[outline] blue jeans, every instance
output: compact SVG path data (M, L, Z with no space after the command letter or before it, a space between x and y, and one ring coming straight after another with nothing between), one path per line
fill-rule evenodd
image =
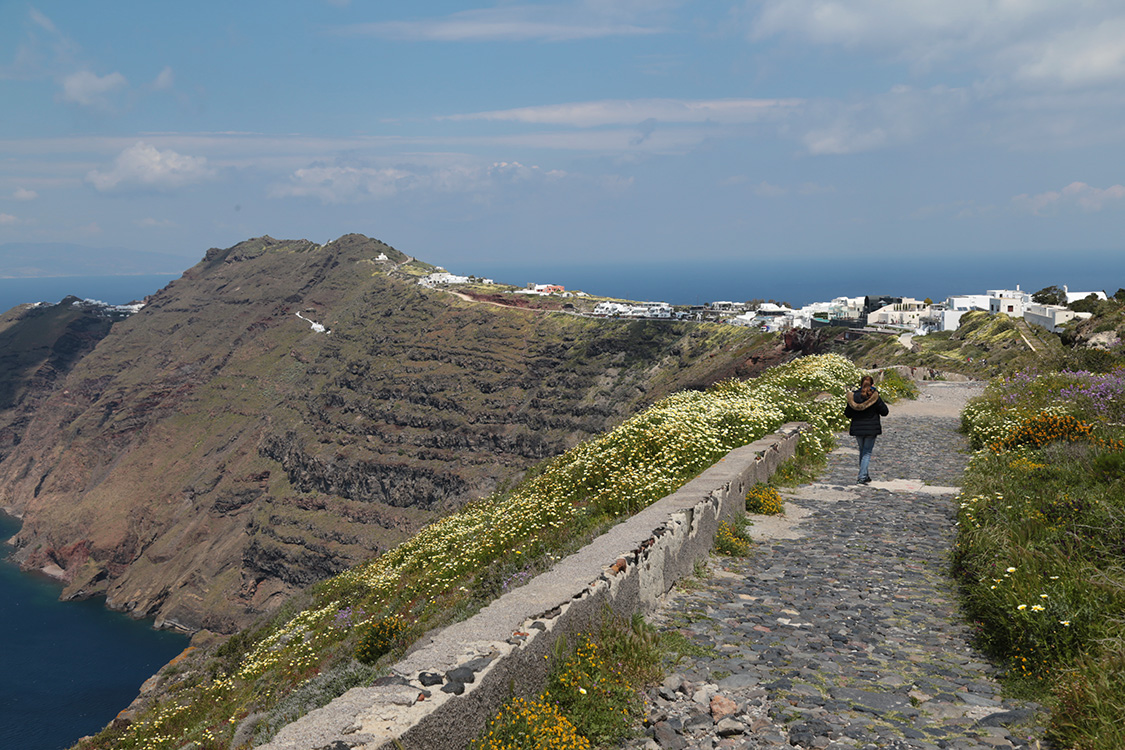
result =
M872 435L870 436L855 436L856 438L859 450L859 468L858 481L863 481L869 478L868 470L871 457L877 436Z

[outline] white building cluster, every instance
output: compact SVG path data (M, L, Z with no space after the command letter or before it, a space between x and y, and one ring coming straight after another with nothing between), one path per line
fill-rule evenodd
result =
M456 275L443 270L441 270L419 279L418 284L429 288L435 288L442 285L450 285L465 284L471 281L483 284L493 284L493 279Z
M731 324L757 328L769 332L775 332L793 328L813 328L817 320L826 325L853 325L861 319L865 301L865 297L838 297L829 302L815 302L798 309L792 309L767 302L762 304L755 310L745 312L730 319Z
M1042 326L1055 333L1060 327L1071 320L1089 318L1092 314L1074 311L1065 306L1033 303L1031 294L1022 291L1018 284L1014 290L995 289L986 291L984 295L963 295L951 296L941 305L935 305L933 314L925 321L927 330L954 330L958 327L961 316L971 310L983 310L994 314L1003 313L1010 317L1021 318L1031 324ZM1071 292L1065 285L1063 289L1067 304L1092 296L1100 300L1108 298L1104 291Z
M770 332L782 331L791 328L837 325L855 327L862 324L919 333L941 330L955 330L966 311L978 310L1020 318L1055 332L1069 320L1090 318L1090 313L1077 312L1064 306L1034 303L1030 294L1021 290L1017 284L1015 290L1003 289L986 290L984 294L954 295L939 304L907 297L893 298L893 302L871 309L869 297L838 297L829 302L816 302L794 310L765 302L756 310L722 318L732 324L753 327ZM1106 299L1105 291L1071 292L1063 286L1068 304L1094 295L1098 299ZM709 305L711 309L724 312L739 307L736 303L716 302Z
M597 304L593 311L594 316L611 317L647 318L670 319L675 315L671 304L664 302L646 302L631 304L605 301Z

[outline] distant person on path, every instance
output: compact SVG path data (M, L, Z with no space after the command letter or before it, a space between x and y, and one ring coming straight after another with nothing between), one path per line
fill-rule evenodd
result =
M869 465L876 438L882 432L880 416L887 416L889 411L875 387L873 378L868 375L862 378L859 390L847 393L847 405L843 413L851 420L849 434L856 437L859 450L859 472L857 482L865 484L870 482Z

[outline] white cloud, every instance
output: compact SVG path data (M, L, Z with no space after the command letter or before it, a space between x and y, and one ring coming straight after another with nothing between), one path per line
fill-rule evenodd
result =
M518 122L528 124L548 124L587 127L628 124L693 123L745 123L754 122L789 111L803 103L801 99L729 99L707 100L659 99L637 99L633 100L610 100L557 104L445 116L437 119L453 121L473 120Z
M908 3L891 0L765 0L752 32L756 39L778 34L791 34L804 37L814 43L850 46L873 46L896 49L922 44L925 48L915 48L913 55L930 56L935 50L959 40L963 44L971 44L982 37L991 36L995 24L1003 24L1014 30L1023 21L1047 5L1042 0L1016 3L1005 0L912 0Z
M60 32L50 18L34 8L29 8L28 15L30 23L26 28L25 35L16 46L11 64L0 65L0 79L32 80L52 76L61 76L64 71L73 70L77 48L75 44Z
M149 217L140 219L134 220L134 225L145 228L174 228L179 225L169 219L158 219Z
M409 192L480 194L507 187L551 183L570 177L567 173L559 170L543 170L536 166L504 161L489 164L472 162L458 157L428 159L420 158L416 162L386 166L320 165L296 170L286 183L274 186L270 193L271 197L310 197L327 204L349 203L387 199Z
M1049 191L1035 195L1023 194L1013 197L1012 202L1017 208L1040 215L1048 213L1055 209L1066 207L1076 207L1085 212L1098 212L1110 204L1119 205L1125 200L1125 186L1118 184L1105 188L1097 188L1083 182L1075 181L1058 191Z
M57 28L49 18L33 7L29 9L29 16L34 24L47 31L54 34L58 33Z
M276 186L270 193L275 197L312 197L320 199L324 203L343 203L371 199L389 198L404 190L412 189L415 183L415 176L405 171L392 168L329 167L321 166L295 170L287 185Z
M103 76L99 76L87 70L82 70L65 77L62 82L63 90L61 97L64 101L76 103L80 105L104 109L109 109L111 105L110 94L127 86L127 82L124 76L116 72Z
M118 154L111 168L105 171L94 170L87 173L86 180L100 191L108 191L123 187L133 187L171 189L211 179L216 175L215 170L208 166L206 158L183 155L172 150L160 150L142 141Z
M975 70L984 77L1031 84L1079 87L1125 81L1125 6L1114 0L1077 0L1063 3L1052 0L910 0L764 0L750 36L758 40L774 36L797 38L819 45L876 49L925 71L939 65L965 70Z
M803 183L795 187L780 185L763 180L749 187L753 194L759 197L769 198L786 196L794 193L801 196L809 196L829 192L834 192L835 188L810 182ZM719 184L725 187L731 187L749 184L750 178L745 175L736 175L724 179Z
M796 190L800 195L807 196L828 193L834 193L836 189L830 185L822 185L818 183L806 182L798 186Z
M753 187L754 194L760 197L778 197L786 195L789 191L787 188L762 181Z
M11 225L19 223L19 218L13 215L4 213L0 213L0 225Z
M172 69L169 67L165 67L158 75L151 85L154 90L166 90L171 88L174 84L174 75Z
M1015 78L1030 84L1054 83L1069 87L1079 87L1125 80L1125 16L1106 20L1096 25L1063 30L1051 38L1033 41L1014 47L1006 52L1006 57L1012 60Z
M340 29L340 33L406 41L463 42L494 41L544 41L555 42L621 36L631 36L663 33L663 27L644 24L644 18L651 14L651 10L666 7L668 3L587 3L540 5L508 5L503 7L462 11L441 18L356 24Z
M815 155L838 155L858 153L903 145L915 141L931 131L944 131L970 106L969 92L940 86L929 89L917 89L906 86L896 86L886 93L855 103L821 100L808 106L808 116L801 120L802 140L809 153Z
M39 195L36 191L27 189L20 187L15 190L12 197L16 200L23 201L28 201L36 199Z

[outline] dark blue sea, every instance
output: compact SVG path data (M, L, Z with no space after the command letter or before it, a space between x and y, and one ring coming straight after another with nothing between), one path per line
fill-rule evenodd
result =
M0 697L0 748L26 750L59 750L70 746L83 736L98 732L135 698L142 683L189 645L187 637L153 630L150 623L137 621L105 609L103 601L58 602L60 585L44 577L23 573L5 559L0 560ZM7 540L18 530L18 522L0 514L0 538ZM0 555L6 558L11 548L3 544Z
M449 271L493 278L497 282L523 286L529 283L554 283L593 294L637 300L658 300L678 304L697 304L719 300L775 299L797 306L842 296L893 295L940 301L954 294L982 294L989 289L1021 289L1032 292L1050 285L1068 285L1071 290L1102 290L1111 295L1125 284L1125 252L1096 252L1070 254L1068 263L1060 263L1058 254L986 255L970 259L944 259L932 255L873 258L831 256L799 259L782 255L770 258L618 264L577 265L548 259L530 263L449 260ZM118 305L137 300L160 289L178 275L63 277L32 279L0 279L0 313L22 302L57 302L68 294Z
M119 276L93 276L87 277L67 276L44 278L0 279L0 314L19 304L30 302L43 302L56 303L68 295L97 300L110 304L123 304L140 299L157 291L179 275L162 274L158 275Z
M735 258L725 261L687 259L675 262L581 265L558 261L515 264L508 262L448 261L447 268L454 273L488 277L500 282L523 286L529 283L551 283L596 295L684 304L700 304L710 301L778 300L795 306L842 297L889 295L941 301L954 294L984 294L987 289L1020 289L1031 292L1053 285L1068 285L1071 291L1103 290L1110 295L1125 285L1125 251L1096 251L1050 254L1016 254L949 257L939 254L906 254L882 258L841 256L795 257L782 254L765 258Z
M102 600L59 603L60 586L46 577L22 573L6 559L0 561L0 726L0 747L24 750L56 750L69 747L83 736L98 732L135 698L141 684L189 644L186 636L152 630L150 622L139 622L106 609ZM34 279L0 279L0 313L22 302L57 302L68 294L121 305L155 292L177 276L171 275L107 277L65 277ZM18 522L0 514L0 539L7 540L18 530ZM0 546L0 557L6 558L10 548Z

